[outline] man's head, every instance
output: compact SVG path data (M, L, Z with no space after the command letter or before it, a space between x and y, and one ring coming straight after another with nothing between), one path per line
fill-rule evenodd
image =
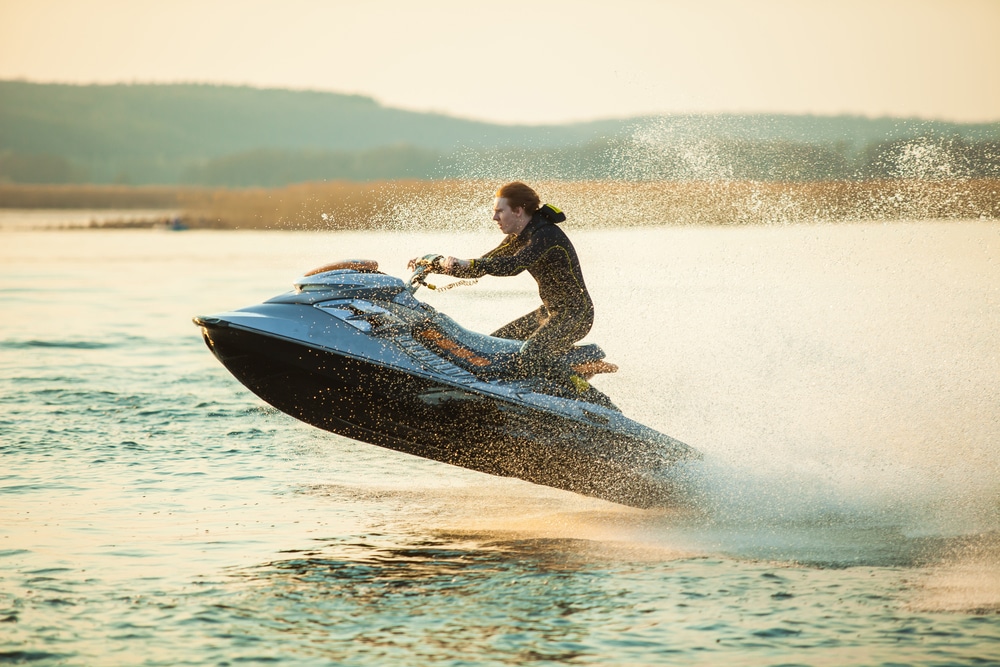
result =
M523 230L539 207L540 200L536 192L525 184L520 182L511 182L502 187L495 193L494 212L493 219L497 222L502 232L506 234L518 234Z

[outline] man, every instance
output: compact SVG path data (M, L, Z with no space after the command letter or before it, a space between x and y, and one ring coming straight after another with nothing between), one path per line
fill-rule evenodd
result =
M540 199L533 189L521 182L514 182L503 186L496 193L493 218L506 236L499 246L477 259L466 260L448 257L441 262L443 273L463 278L477 278L484 275L513 276L527 270L537 283L542 306L493 332L493 336L524 341L518 361L521 373L528 374L541 373L557 379L567 379L571 371L559 363L560 358L590 331L594 317L593 303L586 288L576 251L566 235L556 224L566 219L562 212L549 205L540 206Z

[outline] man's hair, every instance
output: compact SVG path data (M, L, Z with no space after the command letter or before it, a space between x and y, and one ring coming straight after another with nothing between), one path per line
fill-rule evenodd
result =
M540 203L540 199L536 192L529 186L521 182L511 182L498 189L494 195L498 198L503 198L507 199L509 205L512 210L518 208L523 208L528 215L532 215L539 209Z

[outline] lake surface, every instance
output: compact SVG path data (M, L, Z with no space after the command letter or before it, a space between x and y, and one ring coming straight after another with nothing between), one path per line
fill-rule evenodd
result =
M689 482L694 507L641 511L514 480L496 478L361 444L312 428L271 409L237 383L206 349L190 317L251 304L287 290L302 272L335 259L370 257L403 278L407 258L433 251L469 257L494 246L498 233L169 232L157 230L39 231L14 222L0 236L0 663L52 665L286 664L291 665L1000 665L1000 223L989 221L573 231L598 312L591 336L622 370L594 381L630 416L687 443L705 454ZM488 331L537 305L531 279L519 276L421 296L469 327Z

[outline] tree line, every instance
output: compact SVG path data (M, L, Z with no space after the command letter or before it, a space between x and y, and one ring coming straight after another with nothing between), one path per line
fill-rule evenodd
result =
M536 149L523 148L466 150L447 153L405 144L362 150L316 150L260 149L196 161L148 159L78 161L64 156L7 150L0 153L0 182L27 184L93 183L190 185L216 187L278 187L296 183L331 180L365 181L398 179L507 178L574 180L741 180L802 182L823 180L1000 178L1000 141L972 141L958 137L922 136L913 139L873 142L858 149L846 142L821 144L807 142L709 139L662 143L618 139L593 141L575 147Z

